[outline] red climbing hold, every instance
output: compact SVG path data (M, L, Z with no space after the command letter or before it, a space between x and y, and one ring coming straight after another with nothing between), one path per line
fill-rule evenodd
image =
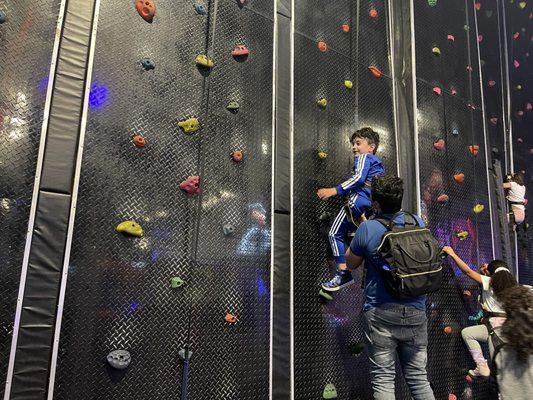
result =
M133 138L133 142L136 147L141 148L145 146L146 145L146 141L145 138L140 135L134 135Z
M227 313L224 319L225 319L226 322L231 323L236 323L238 320L236 316L229 313Z
M241 162L243 158L243 154L242 151L238 150L236 150L232 152L231 157L232 158L234 162Z
M489 80L488 82L488 86L490 87L494 87L496 85L496 81L493 80Z
M469 375L468 374L465 376L465 380L470 384L473 382L473 378Z
M470 152L473 156L477 156L477 155L479 151L479 145L472 145L468 146Z
M434 142L433 146L436 150L440 151L444 150L445 146L445 142L444 139L441 138Z
M435 87L434 86L433 91L436 95L441 95L442 91L440 87Z
M498 121L498 118L497 117L494 117L490 118L490 121L492 125L497 125Z
M199 176L189 176L187 179L180 184L180 189L190 194L196 194L201 192L201 190L199 186L199 180L200 180Z
M513 34L513 39L517 40L518 38L519 40L520 34L518 31Z
M445 194L440 195L437 199L437 202L441 203L441 204L445 203L449 201L449 196Z
M459 174L455 174L454 177L455 182L459 183L463 183L465 178L465 177L464 173L457 173Z
M156 6L153 0L137 0L136 3L136 9L141 17L146 21L150 23L152 23L156 10Z
M450 395L449 393L448 400L457 400L457 396L455 394L451 393Z
M371 72L374 77L379 78L382 76L382 73L377 67L373 66L369 66L368 68L370 72Z
M370 17L373 18L377 18L378 16L378 11L375 9L371 9L369 12Z
M444 333L449 334L450 334L454 331L453 330L451 326L446 326L444 329Z
M350 26L347 24L343 24L341 27L342 31L346 33L348 33L350 30Z
M463 293L463 298L468 300L469 299L472 297L472 293L468 290L464 290Z
M318 43L318 47L321 52L326 52L328 49L326 42L322 41L319 41Z
M455 40L455 39L454 35L450 34L448 34L447 37L448 40L452 42L456 41Z
M478 12L481 8L481 3L477 2L476 4L475 2L475 8Z
M238 45L234 47L231 53L233 57L240 57L249 55L249 49L244 45Z

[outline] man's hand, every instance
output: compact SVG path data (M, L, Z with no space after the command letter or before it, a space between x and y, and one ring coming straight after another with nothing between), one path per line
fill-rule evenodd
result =
M329 198L330 197L337 195L337 192L336 188L321 188L323 189L319 189L317 193L318 197L322 200L325 200Z

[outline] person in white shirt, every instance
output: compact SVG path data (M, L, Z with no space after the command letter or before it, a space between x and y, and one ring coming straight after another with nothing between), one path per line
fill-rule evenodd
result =
M482 285L481 302L485 314L488 314L490 327L498 335L501 327L505 321L505 312L500 303L498 296L505 290L518 285L517 281L510 272L506 263L500 260L493 260L489 264L485 264L480 268L481 274L473 270L462 260L458 256L450 246L444 246L443 252L451 256L462 272L470 278ZM492 343L489 339L489 329L485 324L466 327L462 331L462 336L477 367L473 370L469 370L469 375L473 377L486 377L490 376L490 369L484 356L479 342L488 342L490 354L493 354L494 349Z
M518 225L524 221L525 217L525 198L526 188L524 184L524 173L521 171L510 176L507 181L503 183L503 187L507 190L507 195L506 197L510 205L511 210L514 217L514 223Z

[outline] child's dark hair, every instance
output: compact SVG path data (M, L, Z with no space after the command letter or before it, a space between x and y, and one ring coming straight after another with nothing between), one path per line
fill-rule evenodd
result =
M533 289L524 286L518 285L514 287L506 290L500 295L500 300L507 316L507 318L502 328L503 335L508 344L517 354L519 360L523 362L527 362L529 356L533 354Z
M374 144L375 146L373 153L374 154L376 153L379 145L379 134L369 127L365 127L358 130L353 133L350 139L350 143L354 144L353 143L356 138L359 138L366 139L369 145Z
M522 186L524 186L525 177L523 172L521 171L519 171L512 175L511 180Z
M494 260L489 263L487 269L490 273L491 279L490 285L495 295L498 299L502 292L508 289L518 285L518 284L515 278L509 271L509 267L504 261L500 260ZM508 270L502 270L495 272L498 268L504 268Z
M402 179L393 175L381 175L383 176L378 176L373 179L371 185L371 193L372 201L376 201L379 205L383 214L393 214L401 210L404 189Z

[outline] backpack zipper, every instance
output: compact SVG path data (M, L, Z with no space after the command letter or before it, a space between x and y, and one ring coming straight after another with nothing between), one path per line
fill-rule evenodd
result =
M416 273L412 274L398 274L396 275L402 279L422 275L436 273L441 271L443 267L441 266L440 265L439 269L433 271Z

